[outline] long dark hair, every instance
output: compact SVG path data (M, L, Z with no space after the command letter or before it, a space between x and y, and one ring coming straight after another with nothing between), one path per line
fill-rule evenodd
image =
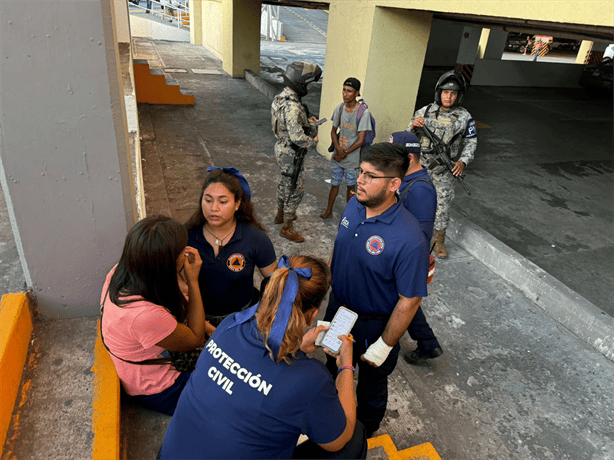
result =
M289 268L277 268L271 275L265 289L258 309L257 322L258 328L265 338L265 345L273 362L283 360L289 362L289 356L295 357L301 345L305 329L308 325L305 313L314 308L318 309L329 288L330 271L324 260L311 256L290 256L290 266L294 268L310 268L313 272L310 280L299 277L299 289L290 316L284 337L280 347L278 356L274 358L273 353L268 344L268 340L278 308L288 278Z
M184 319L186 308L186 301L179 287L177 276L177 260L187 245L188 237L187 231L183 225L168 217L160 215L148 217L135 224L127 234L122 255L109 284L109 297L115 305L122 307L134 301L124 299L128 296L140 296L148 301L166 308L179 322Z
M191 231L197 228L202 224L206 222L202 209L202 202L205 191L211 184L220 183L224 185L234 196L235 201L242 200L239 208L235 213L235 219L239 222L243 222L253 226L263 231L266 231L262 225L257 220L252 203L243 190L236 176L221 169L217 169L210 172L205 180L201 191L198 209L185 224L186 228Z

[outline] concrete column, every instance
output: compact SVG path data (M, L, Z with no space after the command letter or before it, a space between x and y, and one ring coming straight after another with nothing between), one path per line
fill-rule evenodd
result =
M369 50L373 28L373 18L376 7L356 0L348 0L343 6L338 2L332 2L330 6L327 33L327 43L324 68L326 69L322 83L320 107L320 117L331 118L335 106L342 102L342 85L346 78L351 76L359 79L362 83L361 92L363 96L368 89L365 84L365 80ZM317 147L318 152L325 156L331 155L327 151L331 141L330 132L331 124L328 123L322 126L329 129L320 129L318 135L320 140ZM348 49L346 37L352 37L351 53Z
M579 48L575 63L578 64L584 64L585 61L591 51L593 46L593 41L583 40L581 43L580 50Z
M405 129L413 114L429 37L432 16L429 12L395 9L376 8L374 16L372 38L368 58L368 66L365 81L365 97L377 121L377 142L387 141L390 133Z
M198 45L202 45L203 43L202 37L203 23L203 10L201 1L189 1L190 27L190 38L191 44Z
M475 60L477 56L482 29L480 28L464 26L460 44L457 56L456 63L464 65L466 64L471 65L475 64Z
M325 76L322 88L320 116L330 118L335 106L342 102L341 94L343 81L351 75L362 81L361 93L377 121L377 142L386 140L391 132L405 129L413 113L429 36L432 14L425 12L387 8L378 8L360 1L332 3L328 23L328 37L325 62ZM318 150L324 156L330 143L330 128L320 130ZM348 49L347 37L352 36L351 53Z
M483 29L482 30L479 42L478 49L477 58L480 59L484 59L484 57L488 43L488 40L490 35L491 29L485 29L487 28Z
M114 13L117 35L118 42L123 43L131 43L131 36L129 15L129 11L127 2L114 2L114 6L115 10Z
M250 70L255 73L259 74L260 56L260 24L261 2L252 0L225 0L223 4L223 37L222 41L223 69L234 78L244 78L244 70Z
M121 89L113 3L109 0L81 0L66 8L64 0L42 2L0 2L0 91L0 178L27 283L36 295L41 315L46 318L89 316L98 314L101 288L105 276L119 258L127 229L136 220L124 106Z
M587 41L582 41L580 48L577 55L575 63L578 64L584 64L591 53L595 52L602 53L607 49L608 43Z
M479 47L479 58L490 60L499 60L502 58L507 40L508 33L502 30L496 29L488 30L490 29L483 29ZM486 38L486 43L482 43L485 36Z
M433 19L430 33L425 61L425 66L446 66L452 68L455 66L463 30L463 26L446 20Z

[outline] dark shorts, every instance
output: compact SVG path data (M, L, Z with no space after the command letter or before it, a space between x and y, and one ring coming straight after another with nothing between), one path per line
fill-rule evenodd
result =
M142 395L130 396L131 399L145 407L169 415L173 416L180 395L188 381L192 372L188 371L180 374L173 385L159 393L152 395Z

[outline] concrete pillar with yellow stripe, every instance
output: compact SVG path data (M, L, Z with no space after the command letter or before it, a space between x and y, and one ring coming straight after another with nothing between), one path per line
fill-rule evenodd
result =
M260 66L260 22L261 2L253 0L224 0L222 7L223 34L222 39L222 53L223 69L234 78L243 78L246 69L258 74Z
M430 12L377 7L362 1L349 0L342 3L338 2L331 3L328 25L328 36L325 61L325 77L323 81L320 109L320 117L330 117L336 105L342 102L342 86L345 79L350 76L358 78L362 82L361 93L377 122L377 142L385 141L391 132L405 129L413 113L430 31L432 16ZM326 123L319 133L320 141L317 148L320 153L326 156L330 140L330 124Z
M203 45L202 33L203 25L203 20L202 16L203 6L201 1L193 1L189 3L190 27L190 40L193 45Z

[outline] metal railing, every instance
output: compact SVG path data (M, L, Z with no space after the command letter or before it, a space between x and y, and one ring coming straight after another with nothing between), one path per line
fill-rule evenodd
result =
M174 0L161 0L163 1L152 0L149 2L147 0L140 0L138 5L128 0L129 10L131 14L136 10L143 10L148 11L152 14L172 23L175 23L177 27L189 30L190 29L189 6L189 0L180 1ZM160 9L154 9L154 4L160 5ZM147 8L148 4L149 3L151 4L151 8Z
M280 20L280 6L262 5L261 10L261 34L265 36L267 40L276 40L278 41L282 39L283 31L283 25Z

